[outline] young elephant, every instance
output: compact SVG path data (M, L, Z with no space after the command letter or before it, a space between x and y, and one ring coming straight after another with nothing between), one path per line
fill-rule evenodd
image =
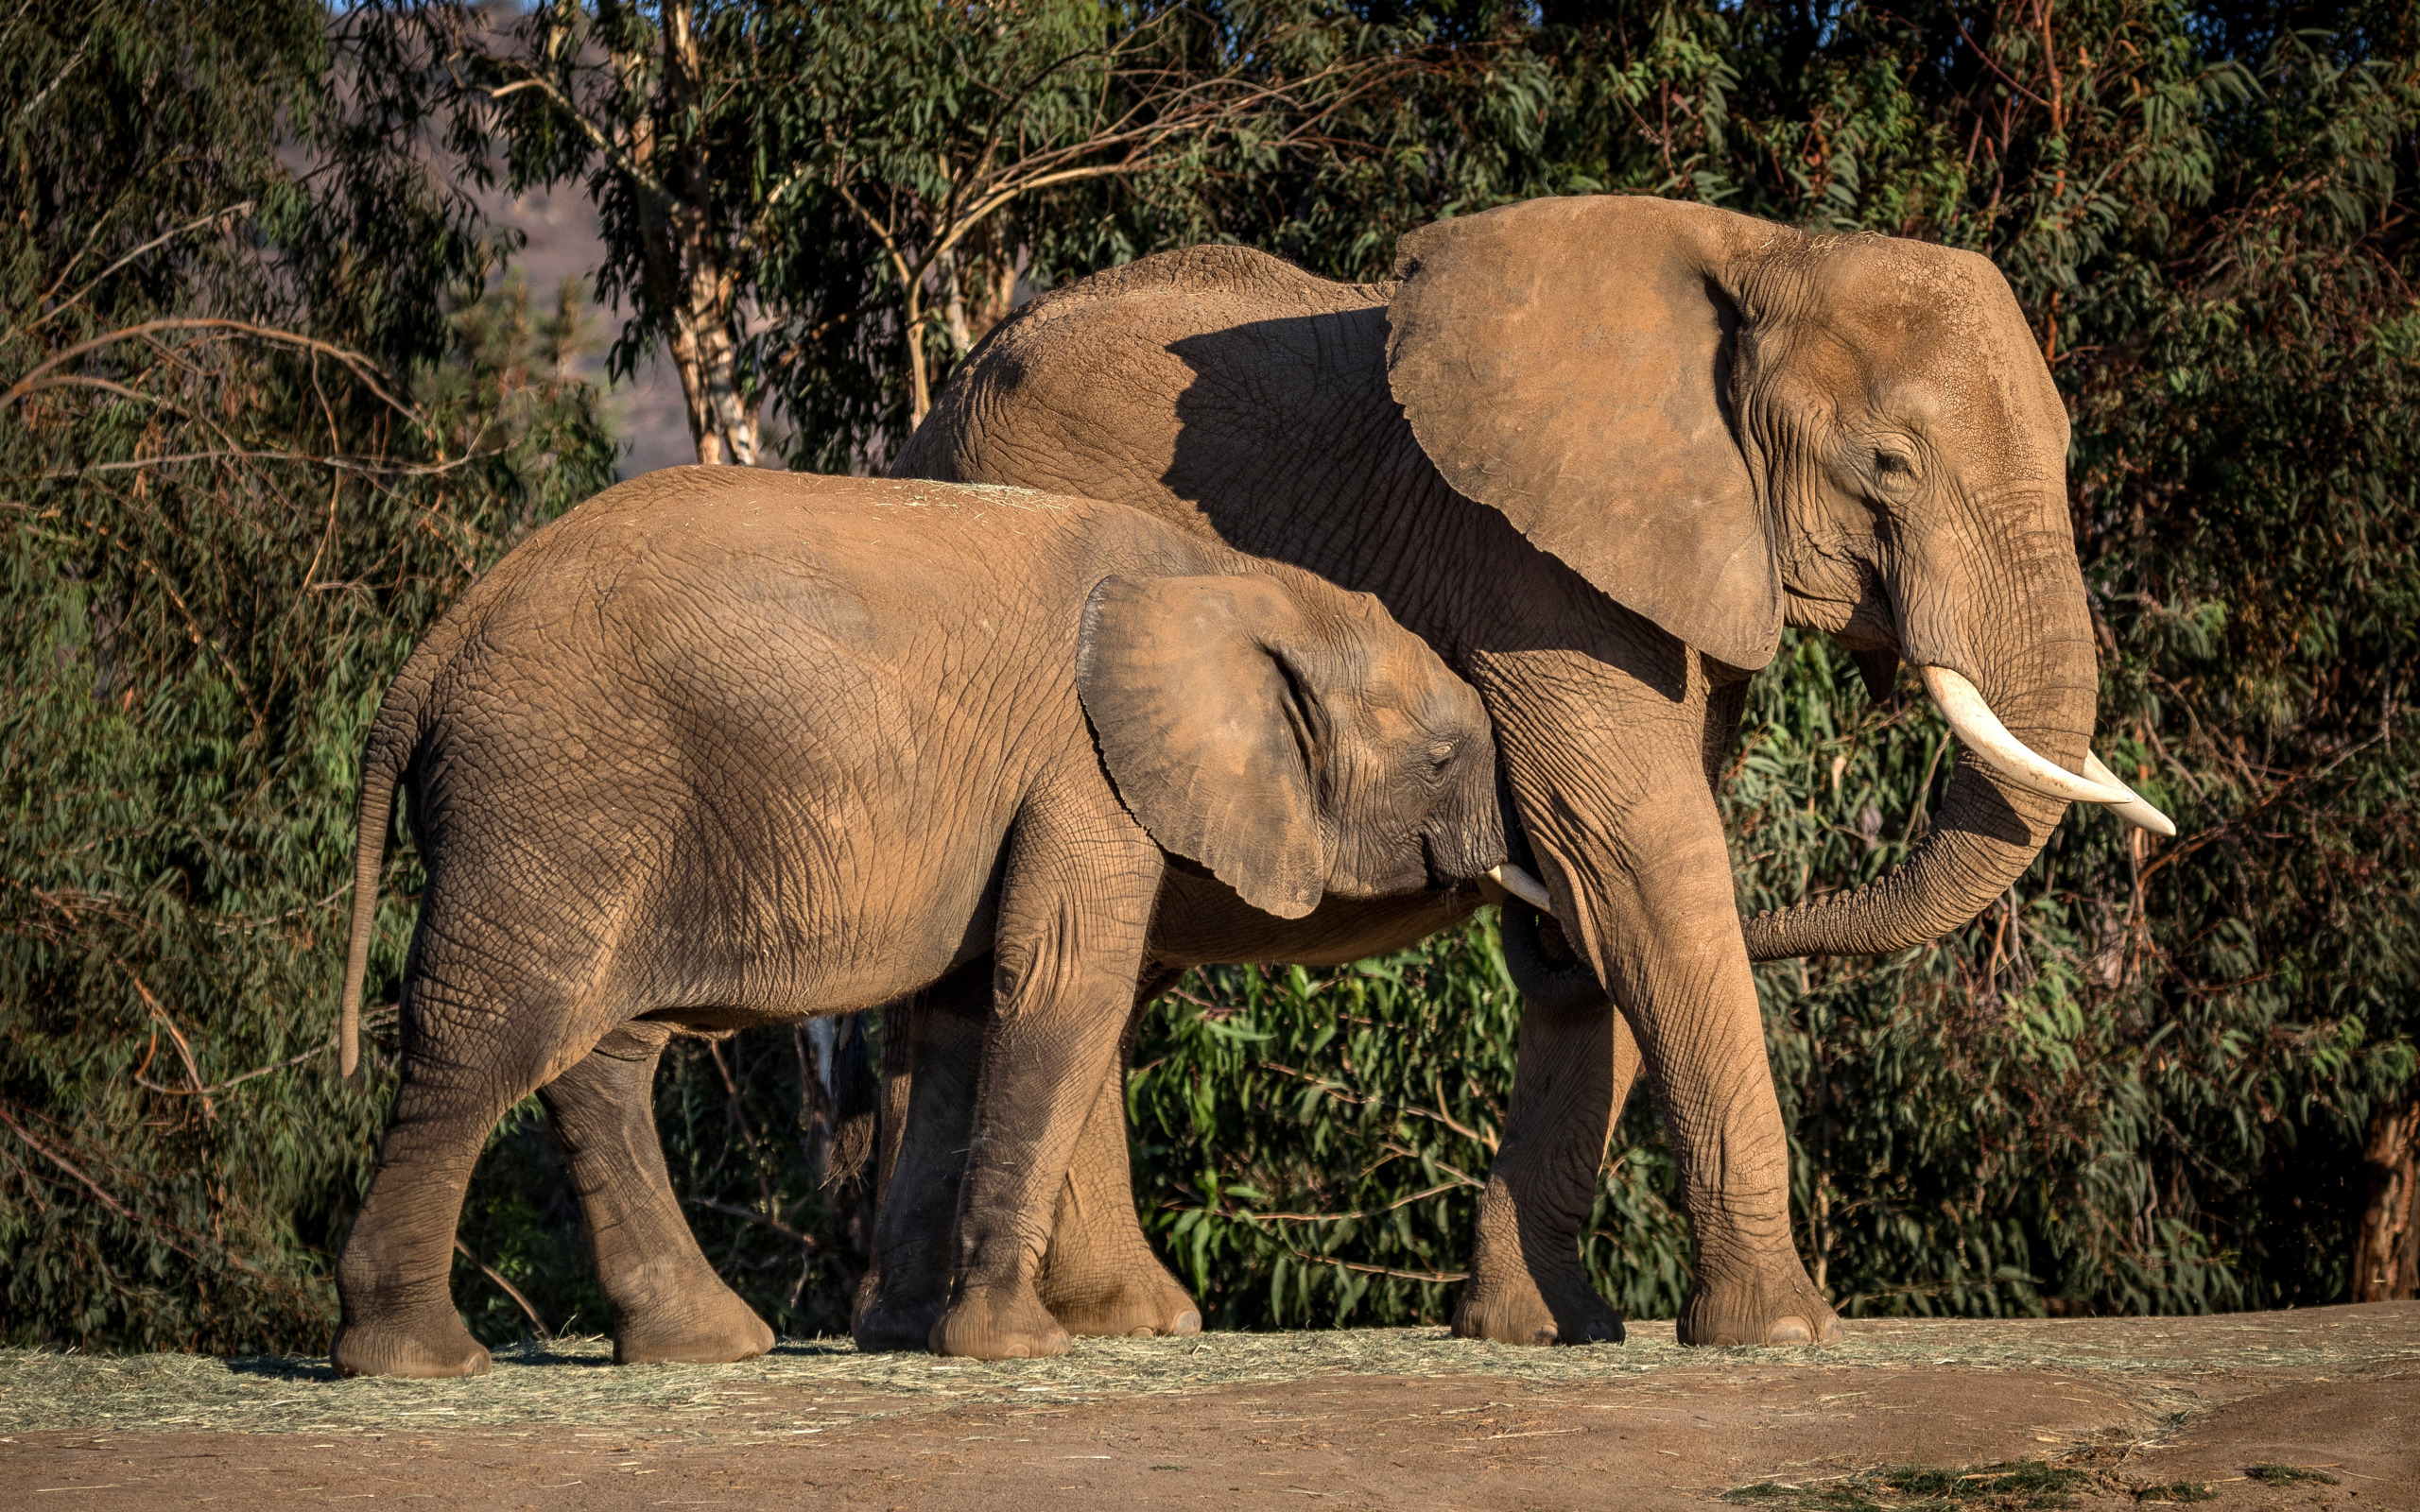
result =
M401 780L428 876L403 987L403 1078L372 1180L339 1263L335 1364L347 1374L461 1375L488 1366L447 1292L453 1237L466 1183L489 1129L518 1099L543 1088L586 1207L625 1358L736 1358L770 1347L770 1334L708 1268L671 1201L647 1106L648 1078L666 1037L864 1009L914 991L989 954L994 959L946 1306L930 1337L942 1352L997 1357L1063 1349L1066 1336L1034 1292L1072 1147L1119 1050L1164 880L1178 871L1279 919L1308 917L1323 901L1459 894L1504 856L1490 730L1476 695L1369 598L1185 536L1126 507L1004 489L678 468L614 488L536 534L481 579L426 637L391 686L368 740L340 1057L349 1075L382 849Z

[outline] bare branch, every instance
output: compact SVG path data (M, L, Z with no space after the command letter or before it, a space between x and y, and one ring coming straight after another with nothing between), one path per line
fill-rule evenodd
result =
M472 1251L458 1235L454 1242L454 1249L473 1263L487 1279L500 1289L521 1309L542 1339L551 1340L553 1335L526 1297L511 1283Z
M41 380L57 368L78 357L119 342L138 338L155 332L177 330L216 330L248 335L328 355L344 365L362 384L386 404L417 425L426 425L417 409L389 394L376 379L377 364L362 353L291 331L222 318L171 318L147 321L98 335L66 348L28 371L0 397L0 410L41 386Z

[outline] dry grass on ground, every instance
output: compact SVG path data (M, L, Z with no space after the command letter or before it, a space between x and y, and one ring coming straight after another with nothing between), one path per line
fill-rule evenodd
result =
M0 1433L78 1430L275 1433L389 1432L445 1426L628 1425L636 1418L696 1441L790 1437L857 1420L983 1402L1085 1402L1349 1375L1438 1380L1480 1376L1540 1386L1601 1385L1627 1378L1792 1370L1846 1373L1881 1367L1952 1366L1972 1370L2056 1369L2096 1380L2154 1412L2191 1401L2180 1385L2197 1375L2283 1369L2325 1373L2420 1359L2420 1336L2323 1321L2321 1314L2271 1314L2205 1320L1858 1321L1843 1344L1812 1352L1681 1349L1668 1323L1634 1323L1625 1345L1544 1350L1452 1339L1437 1329L1211 1334L1178 1340L1090 1339L1058 1359L984 1364L916 1354L864 1355L845 1341L786 1341L765 1358L724 1366L612 1366L607 1342L594 1338L529 1344L498 1351L493 1375L454 1382L338 1381L323 1359L273 1356L229 1360L174 1354L119 1357L0 1350Z

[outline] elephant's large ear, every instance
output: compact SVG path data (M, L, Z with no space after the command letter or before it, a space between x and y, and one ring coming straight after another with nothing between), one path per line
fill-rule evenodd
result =
M1322 741L1317 668L1304 666L1305 653L1285 633L1302 623L1301 610L1275 582L1253 576L1139 579L1113 576L1098 584L1086 603L1077 669L1077 685L1109 775L1128 809L1161 847L1201 864L1254 907L1283 919L1302 918L1318 906L1326 877L1326 851L1309 764Z
M1782 618L1773 524L1759 501L1729 416L1732 337L1739 318L1724 288L1726 271L1786 230L1703 206L1634 196L1540 199L1426 226L1400 243L1388 354L1391 387L1425 453L1458 492L1500 510L1532 541L1609 595L1709 656L1740 668L1761 667L1775 651Z

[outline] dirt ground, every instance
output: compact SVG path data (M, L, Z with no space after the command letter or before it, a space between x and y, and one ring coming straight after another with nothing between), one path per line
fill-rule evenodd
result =
M988 1365L856 1353L844 1344L794 1343L737 1366L614 1368L597 1340L506 1350L491 1377L454 1383L337 1382L321 1361L0 1354L0 1505L102 1511L220 1503L276 1508L379 1499L452 1509L835 1505L886 1510L1206 1503L1297 1507L1306 1498L1376 1508L1698 1508L1733 1503L1836 1512L1921 1508L2134 1507L2420 1509L2420 1303L2189 1319L1853 1323L1846 1343L1814 1351L1683 1350L1667 1325L1634 1324L1629 1344L1546 1351L1473 1344L1420 1330L1086 1342L1064 1360Z

